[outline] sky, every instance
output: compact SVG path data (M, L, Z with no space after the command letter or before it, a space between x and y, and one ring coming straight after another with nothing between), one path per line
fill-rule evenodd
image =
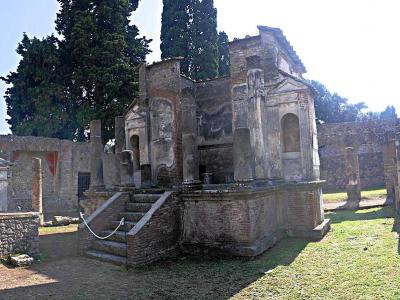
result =
M400 113L400 97L397 93L398 81L398 73L400 69L400 41L399 37L400 19L398 15L400 8L400 1L395 0L247 0L243 2L238 0L214 0L218 13L218 29L226 32L231 39L257 34L257 24L281 28L309 71L304 77L322 82L329 90L349 99L353 103L364 101L372 111L382 111L388 105L394 105ZM15 70L18 65L19 58L15 51L24 31L31 36L43 37L54 32L54 22L58 8L57 0L0 0L0 76L4 76L9 72ZM148 62L158 61L161 56L159 51L161 23L162 0L141 0L139 7L132 17L132 21L139 27L141 34L153 39L151 46L153 53L147 57ZM6 86L0 81L0 134L9 133L6 117L6 107L3 97Z

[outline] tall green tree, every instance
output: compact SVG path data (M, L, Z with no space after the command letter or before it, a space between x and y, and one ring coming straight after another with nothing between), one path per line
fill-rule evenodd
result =
M59 0L61 9L57 16L56 25L57 32L64 37L60 42L60 48L63 65L64 83L68 90L70 109L74 114L78 126L76 133L79 140L84 139L84 133L91 119L98 119L102 120L104 142L113 137L114 127L113 123L114 116L121 115L138 92L138 82L137 73L135 68L138 63L145 60L145 56L149 52L148 45L150 40L138 37L138 30L136 26L129 23L129 18L138 4L138 1L122 0Z
M30 39L25 33L22 40L19 44L16 52L22 57L16 72L11 72L6 78L2 78L6 83L12 86L6 90L5 98L7 106L7 113L11 117L8 121L14 134L21 135L43 136L73 139L73 122L70 121L66 109L66 94L65 89L62 83L60 54L58 50L58 40L53 35L41 40L34 38Z
M183 57L184 59L181 63L181 72L190 77L190 67L191 61L190 57L191 41L191 35L190 33L193 16L193 3L198 0L163 0L162 24L161 33L161 43L160 47L161 51L161 58L164 59L176 57Z
M229 45L229 39L227 34L223 31L220 31L218 37L218 46L219 64L219 68L218 73L219 71L219 76L226 76L230 74L230 66Z
M384 111L380 113L380 119L397 119L397 115L396 108L392 105L390 105L386 107Z
M362 115L362 111L367 108L364 102L360 102L355 104L349 103L347 98L342 97L336 93L332 94L323 84L317 81L312 80L310 83L317 92L317 96L314 100L316 115L317 119L321 122L330 123L349 122L358 120Z
M196 80L201 80L214 78L218 76L219 68L219 56L218 47L219 49L217 26L217 11L214 5L214 0L203 0L194 2L193 23L191 27L192 41L191 53L190 56L191 60L190 73L192 78Z

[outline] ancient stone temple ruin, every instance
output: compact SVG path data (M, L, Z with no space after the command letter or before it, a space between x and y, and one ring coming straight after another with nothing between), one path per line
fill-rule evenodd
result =
M205 253L219 255L254 256L263 252L286 235L319 240L329 229L329 220L325 219L322 206L317 134L313 99L314 91L301 76L306 70L300 59L280 29L259 26L259 35L230 42L231 76L196 82L180 74L180 57L140 67L140 95L130 106L122 123L120 117L116 122L116 160L119 181L112 196L99 202L96 193L103 194L101 155L92 149L92 178L97 184L86 201L96 205L85 204L92 210L86 214L88 226L100 236L112 235L104 241L95 239L84 224L80 225L80 248L82 253L101 259L135 266L180 253ZM125 224L119 223L124 216Z

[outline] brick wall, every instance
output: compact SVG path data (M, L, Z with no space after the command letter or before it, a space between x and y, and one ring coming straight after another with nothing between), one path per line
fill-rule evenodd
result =
M180 234L180 217L178 199L175 195L168 196L167 192L155 203L151 209L127 235L128 261L128 266L137 266L150 263L157 260L177 254Z
M39 249L39 234L38 230L39 224L39 215L34 213L9 213L5 214L1 213L0 216L0 257L3 257L9 254L16 253L25 253L33 255L38 253Z
M190 253L199 252L217 253L226 255L255 256L272 246L287 233L295 237L304 237L314 239L321 237L330 224L326 224L324 229L315 230L316 227L323 223L323 212L321 208L321 188L322 182L312 182L310 183L284 184L279 186L250 189L198 191L182 195L183 205L183 233L182 242L183 250Z

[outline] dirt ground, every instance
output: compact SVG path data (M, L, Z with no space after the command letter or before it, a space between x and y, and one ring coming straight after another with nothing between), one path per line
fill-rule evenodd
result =
M203 277L207 269L208 263L203 261L190 260L191 269L185 268L185 258L181 258L174 261L163 261L148 267L128 271L123 267L97 261L77 255L77 236L76 227L60 227L57 231L47 232L41 232L40 245L43 261L26 268L10 268L0 263L0 299L100 299L186 299L203 298L214 299L218 298L225 299L234 294L237 290L224 289L220 291L214 285L220 283L222 287L226 278L218 275L211 280Z

